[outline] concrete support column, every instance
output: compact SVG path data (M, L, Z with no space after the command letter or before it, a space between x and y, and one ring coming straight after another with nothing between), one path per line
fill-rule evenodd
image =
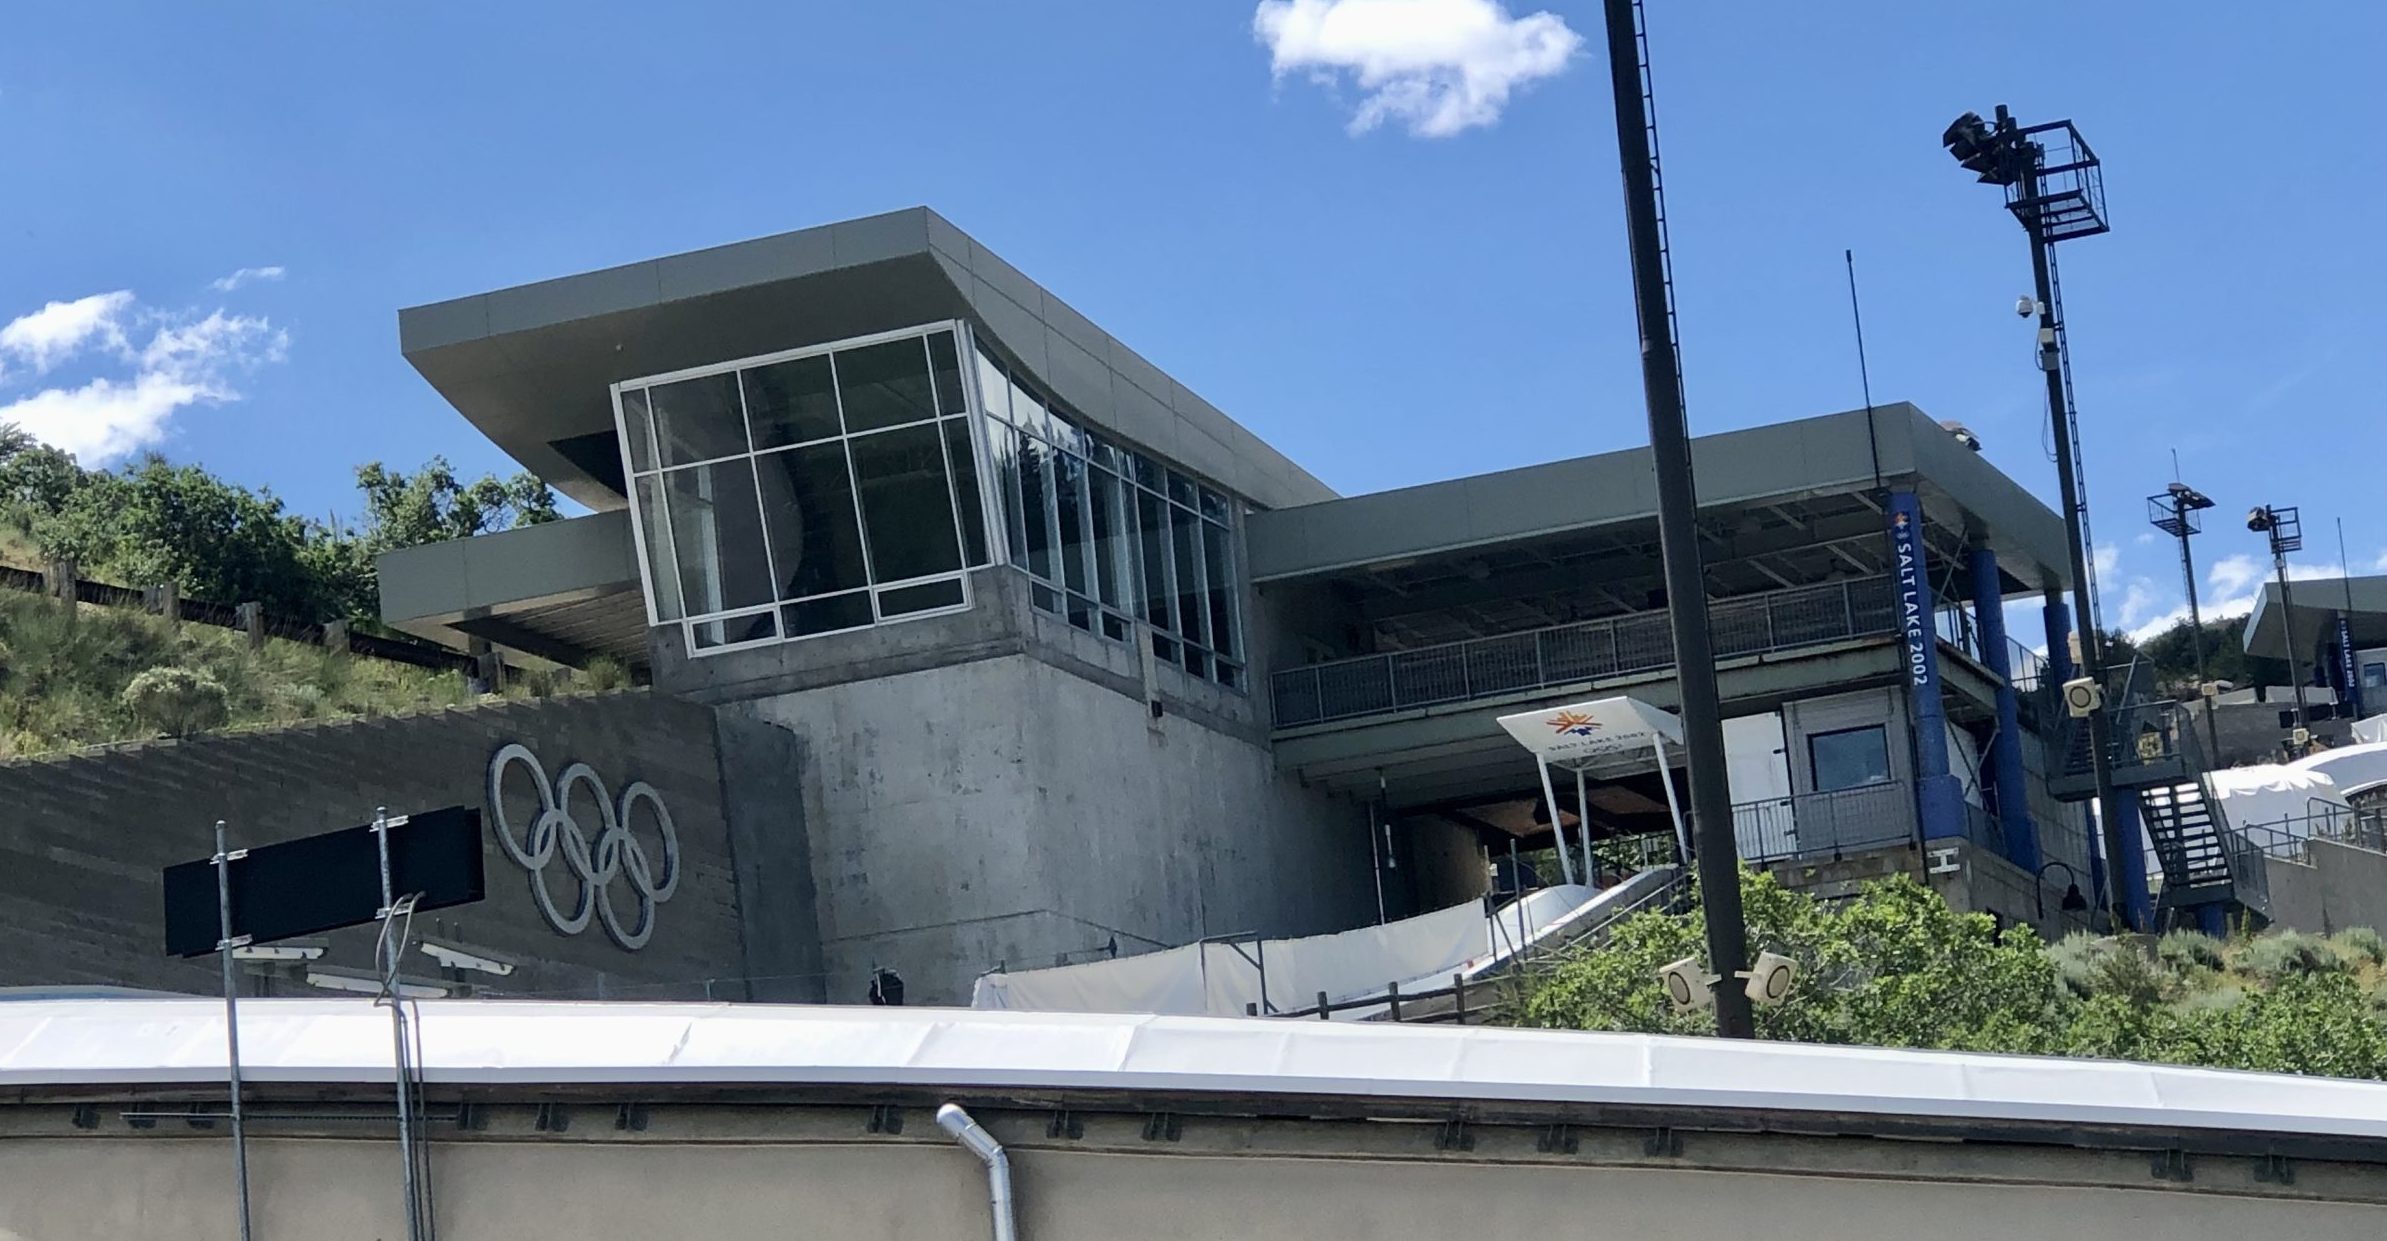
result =
M1945 709L1937 663L1937 640L1933 599L1929 581L1923 517L1918 497L1910 491L1895 491L1888 498L1896 610L1902 646L1902 672L1911 696L1915 743L1917 812L1923 839L1961 838L1966 830L1961 785L1951 772Z
M2025 870L2036 872L2041 864L2041 851L2029 813L2019 727L2018 693L2013 687L1999 570L1993 549L1977 545L1969 552L1968 567L1983 662L1995 680L1995 728L1988 757L1991 791L2009 859Z

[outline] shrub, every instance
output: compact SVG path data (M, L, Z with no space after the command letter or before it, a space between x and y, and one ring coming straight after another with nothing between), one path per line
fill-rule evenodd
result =
M127 684L121 700L141 725L169 736L183 736L222 726L229 719L229 695L221 683L203 673L179 666L158 666L139 673Z
M2172 971L2184 974L2197 969L2221 971L2225 963L2222 944L2219 940L2199 932L2179 930L2164 934L2157 943L2157 958Z
M2367 927L2353 927L2338 932L2330 942L2335 951L2348 962L2387 966L2387 940L2377 930Z
M2335 972L2344 969L2344 962L2327 941L2318 936L2290 930L2261 936L2247 943L2242 953L2241 968L2259 978L2274 982L2295 976Z

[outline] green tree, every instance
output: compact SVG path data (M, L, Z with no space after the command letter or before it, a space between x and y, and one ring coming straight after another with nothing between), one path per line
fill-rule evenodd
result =
M558 519L557 497L542 481L525 471L502 480L488 473L469 483L462 482L444 457L434 457L413 474L390 470L377 461L356 470L357 484L366 497L367 517L363 541L371 554Z
M1785 1002L1756 1012L1761 1037L1809 1042L2101 1057L2387 1079L2387 983L2366 939L2347 939L2347 951L2289 931L2225 943L2187 934L2170 937L2159 953L2140 940L2073 937L2051 947L2022 927L2000 933L1986 915L1955 913L1933 892L1908 878L1887 879L1849 900L1822 905L1761 875L1743 872L1750 948L1788 955L1800 965L1798 978ZM1569 953L1524 975L1509 1017L1524 1025L1699 1035L1713 1030L1710 1013L1674 1013L1659 983L1659 969L1677 959L1703 957L1704 929L1696 913L1646 913L1625 919L1600 946Z

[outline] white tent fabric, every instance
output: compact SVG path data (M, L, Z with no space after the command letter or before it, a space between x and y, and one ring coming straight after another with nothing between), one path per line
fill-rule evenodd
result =
M1252 1005L1265 1005L1261 1012L1312 1008L1321 992L1336 1003L1383 994L1387 984L1442 984L1455 973L1475 973L1551 936L1577 933L1596 909L1621 907L1672 879L1673 867L1650 870L1605 891L1579 885L1558 885L1533 892L1486 915L1483 904L1473 901L1409 919L1332 934L1290 939L1198 943L1139 956L1038 970L987 974L976 980L972 1008L1057 1012L1133 1012L1243 1017Z
M2292 768L2325 776L2341 794L2387 782L2387 742L2344 746L2312 753L2287 765Z
M2346 801L2328 774L2294 765L2261 764L2210 771L2208 778L2216 800L2228 823L2234 827L2266 827L2296 835L2309 834L2310 816L2347 808Z
M2351 727L2351 734L2357 742L2367 744L2387 743L2387 714L2380 714L2355 722Z

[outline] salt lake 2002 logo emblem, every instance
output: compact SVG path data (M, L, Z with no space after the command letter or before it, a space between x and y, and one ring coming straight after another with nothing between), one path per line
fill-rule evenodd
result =
M1558 734L1581 737L1591 736L1602 727L1593 717L1577 711L1560 711L1547 719L1546 723Z
M551 783L538 758L521 743L509 743L494 753L488 771L488 801L499 844L508 856L527 870L533 896L546 920L560 933L573 936L586 928L594 914L612 940L627 950L638 950L651 938L659 905L671 899L680 877L680 850L674 822L659 793L644 781L630 782L615 801L594 769L584 762L569 763ZM526 767L537 801L537 815L524 832L507 819L505 785L509 766ZM559 907L548 885L548 865L559 858L580 889L569 912ZM660 859L650 859L644 843L630 831L633 812L641 803L649 807L660 836ZM574 791L585 790L602 827L592 841L574 810ZM625 880L636 902L636 921L625 924L614 905L614 884Z

